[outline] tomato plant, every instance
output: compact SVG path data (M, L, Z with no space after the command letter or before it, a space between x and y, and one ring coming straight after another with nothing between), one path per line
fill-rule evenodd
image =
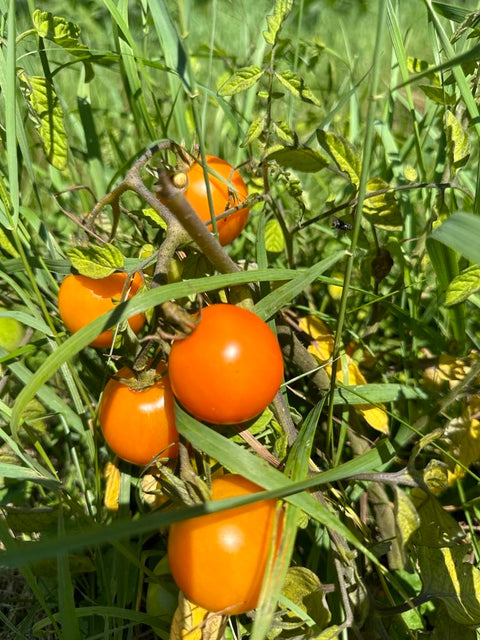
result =
M174 402L164 362L157 367L158 376L151 385L137 389L131 385L135 378L134 372L126 367L120 369L115 377L110 379L104 389L99 406L99 423L105 440L114 453L124 460L145 467L158 453L163 457L172 458L178 455L178 433L175 425Z
M272 400L279 388L283 377L283 362L281 350L276 337L268 325L255 313L231 304L213 304L202 311L198 325L187 338L174 340L169 359L169 374L173 392L185 409L198 419L215 424L231 424L244 422L260 414Z
M80 275L68 275L61 284L58 295L58 304L60 315L67 329L73 333L79 330L104 313L111 310L120 301L125 283L128 276L124 273L118 272L105 278L95 279ZM114 331L109 329L97 336L90 344L95 347L107 348L112 345L114 337ZM135 333L139 332L146 321L144 313L131 316L128 320L130 326ZM129 285L128 298L132 297L142 285L142 277L136 273Z
M206 161L209 168L221 177L209 172L209 179L214 215L219 216L227 210L240 204L248 197L247 188L239 172L232 167L229 163L222 159L212 155L206 155ZM187 172L188 184L184 194L191 205L204 222L209 222L211 218L206 184L202 165L195 162ZM217 221L217 226L220 244L225 245L231 243L241 232L247 223L249 215L249 207L244 207Z
M277 515L276 500L272 499L214 513L175 523L171 526L168 541L168 556L172 574L179 588L190 601L210 611L236 614L248 611L256 607L267 565L271 543L275 541L277 548L281 537L282 517ZM230 497L251 494L263 489L238 474L230 474L212 480L212 499L217 500Z

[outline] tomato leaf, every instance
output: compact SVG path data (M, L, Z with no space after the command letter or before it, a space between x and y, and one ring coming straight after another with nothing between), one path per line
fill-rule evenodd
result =
M255 85L263 75L264 71L258 66L253 65L246 67L240 69L234 73L222 84L218 90L218 94L221 96L231 96L247 90Z
M451 165L454 169L458 169L466 164L470 156L470 141L467 132L453 113L448 109L445 114L445 129L447 141L447 152Z
M140 215L147 219L152 226L157 228L166 229L167 227L166 223L162 217L152 208L145 208L140 210Z
M246 147L257 139L262 135L264 128L266 120L265 116L255 119L250 126L246 134L244 139L241 144L241 147Z
M291 168L298 171L309 173L313 173L321 170L328 166L328 162L322 154L314 150L307 147L280 147L271 152L266 156L265 161L275 161L282 166L287 168Z
M360 179L360 155L352 144L345 138L335 133L317 129L317 138L320 144L332 157L339 170L346 174L349 178L353 185L358 186Z
M22 92L26 99L30 116L41 138L46 156L50 164L60 171L64 170L67 165L67 138L64 126L64 114L52 82L41 76L29 76L22 69L18 74L21 84Z
M287 70L279 73L275 73L275 76L284 87L294 96L301 99L302 101L311 103L318 107L322 106L320 102L316 97L311 90L306 87L303 79L290 70Z
M290 12L293 6L293 0L276 0L274 8L273 14L267 16L267 23L268 29L263 32L263 36L268 45L274 45L281 27L284 21Z
M54 16L51 12L38 9L33 12L32 18L33 24L39 36L50 40L62 47L68 49L81 47L79 40L81 30L78 25L63 18L64 17Z
M279 253L283 251L285 247L285 240L281 226L277 219L272 219L267 222L265 229L265 247L267 251L275 253Z
M368 181L367 188L368 192L386 191L383 193L370 197L365 198L363 206L363 213L372 224L387 227L397 227L402 226L403 222L398 204L395 198L393 190L388 190L390 185L381 178L376 177Z
M115 271L123 268L124 264L124 256L118 249L109 243L101 247L94 246L84 247L75 247L68 250L67 255L73 266L80 274L91 278L98 279L107 277Z
M464 301L471 295L477 292L480 288L480 265L473 265L454 278L447 288L445 301L447 306L451 306Z

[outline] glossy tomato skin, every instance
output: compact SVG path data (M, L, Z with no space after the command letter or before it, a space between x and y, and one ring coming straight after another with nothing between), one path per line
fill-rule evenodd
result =
M113 309L121 298L123 288L128 275L124 273L117 272L103 279L95 279L80 275L69 275L61 283L58 296L58 304L60 315L69 332L74 333L104 313ZM110 329L103 332L90 343L93 347L108 348L112 345L114 337L114 331ZM141 313L131 316L128 321L133 331L137 334L146 322L145 314ZM142 285L143 281L139 274L135 274L131 282L128 297L132 297Z
M207 515L173 524L170 528L168 543L168 556L172 574L179 588L190 601L210 611L236 615L251 610L257 605L271 545L273 539L277 549L280 541L283 519L277 509L276 500L265 500L256 503ZM212 499L217 500L230 497L255 493L263 489L240 475L230 474L212 480Z
M208 167L223 177L226 182L222 181L213 174L209 173L209 181L215 218L228 209L242 203L248 196L247 188L240 174L227 161L212 155L207 155L206 160ZM211 219L206 185L202 166L198 163L194 163L188 172L188 185L184 193L187 199L201 219L208 223ZM233 213L227 217L217 221L219 240L222 245L229 244L240 235L248 220L249 214L249 208L245 207Z
M252 419L263 411L273 399L279 388L283 377L283 360L281 350L275 335L267 324L255 313L231 304L214 304L202 310L198 325L188 337L173 341L169 359L169 374L173 393L186 410L199 420L215 424L236 424Z
M172 458L178 456L178 434L175 424L174 401L167 373L162 375L152 386L142 390L135 390L120 381L134 378L134 374L128 367L121 368L115 377L110 379L104 389L99 406L99 423L105 440L114 453L124 460L140 466L147 466L158 453L161 457ZM159 366L158 371L166 369L164 364Z

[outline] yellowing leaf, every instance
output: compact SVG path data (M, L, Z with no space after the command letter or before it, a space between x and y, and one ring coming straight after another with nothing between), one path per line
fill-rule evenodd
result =
M308 316L301 319L299 323L301 330L305 332L315 340L307 349L321 364L326 364L325 370L330 377L332 369L331 364L327 364L331 358L333 352L334 342L334 337L323 321L314 316ZM357 412L364 418L371 427L382 433L388 433L389 427L388 416L382 407L367 404L363 405L361 404L354 407ZM347 365L345 375L343 369L338 367L336 376L338 381L345 385L364 385L368 383L360 370L356 362L348 356L345 356Z
M471 397L462 415L450 421L448 426L444 433L443 438L448 443L448 452L459 462L454 464L453 468L449 468L449 481L451 485L458 478L462 478L466 472L465 468L469 467L480 459L480 421L478 417L480 409L480 395L477 394Z
M343 288L341 285L329 284L328 287L328 291L333 300L339 301L342 294ZM343 282L344 276L342 273L336 273L332 274L332 278L336 279Z
M440 354L438 364L432 367L427 368L424 372L423 377L427 385L435 389L440 389L447 381L450 388L455 387L465 376L470 371L470 366L462 360L447 354Z
M217 613L212 613L203 608L192 603L180 592L178 606L173 617L170 634L170 640L221 640L224 636L225 629L227 621L227 617Z
M104 475L106 479L106 485L104 497L104 505L108 510L117 511L119 507L120 481L121 477L119 468L113 462L108 462L105 468Z
M389 190L389 184L379 177L369 180L367 187L369 193L373 192L384 191L384 193L364 199L363 212L370 222L377 225L387 227L396 227L401 226L403 222L398 204L395 198L393 190Z
M379 407L368 405L355 405L355 409L366 421L371 427L380 432L386 434L389 432L389 422L387 413Z

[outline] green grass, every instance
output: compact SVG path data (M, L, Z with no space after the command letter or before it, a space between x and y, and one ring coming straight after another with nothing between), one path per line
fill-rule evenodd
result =
M69 337L56 309L58 286L70 269L69 248L103 244L111 232L128 270L138 269L143 245L161 246L167 234L141 212L150 205L135 192L125 193L116 230L112 206L104 206L90 235L83 228L95 203L122 182L135 160L157 141L170 139L190 152L216 154L238 166L257 200L244 233L226 249L233 261L252 268L235 273L209 249L203 257L186 245L183 280L145 291L119 308L116 321L174 300L191 311L198 296L213 302L252 294L241 287L255 282L254 310L277 329L286 359L282 398L250 427L259 444L283 462L279 470L270 466L237 435L204 426L177 408L178 431L193 445L197 474L208 480L208 465L247 475L288 506L284 545L264 589L256 618L232 617L227 637L440 639L446 637L476 638L480 617L478 386L480 378L479 213L478 33L470 16L476 3L314 1L279 2L223 2L219 0L48 2L48 11L66 20L55 31L31 15L41 5L3 0L0 5L0 617L0 638L168 638L178 592L164 562L169 523L203 512L204 507L155 504L143 490L144 471L115 459L101 437L96 414L102 389L122 359L134 359L142 344L126 340L109 354L87 346L109 317L103 317ZM329 363L316 361L304 323L307 316L323 321L333 339ZM119 468L118 511L105 507L106 465L114 460ZM1 334L2 318L20 322L19 336ZM339 233L331 224L335 216L352 227ZM172 153L160 152L151 164L172 161ZM144 183L153 190L153 176L143 170ZM293 588L283 589L286 573L293 579ZM153 606L152 584L161 595ZM361 413L368 403L377 413Z

